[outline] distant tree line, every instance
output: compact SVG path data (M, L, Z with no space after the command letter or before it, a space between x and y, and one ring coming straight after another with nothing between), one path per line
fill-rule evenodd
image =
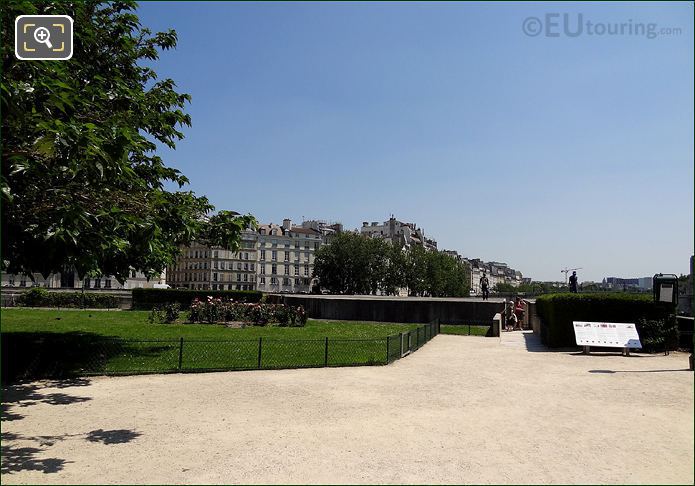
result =
M470 283L468 266L455 258L439 252L426 250L420 246L406 248L394 245L384 240L368 238L352 233L342 233L333 238L330 245L323 246L317 251L314 266L314 276L318 277L321 287L335 294L377 294L396 295L401 288L407 288L410 296L457 297L468 296Z

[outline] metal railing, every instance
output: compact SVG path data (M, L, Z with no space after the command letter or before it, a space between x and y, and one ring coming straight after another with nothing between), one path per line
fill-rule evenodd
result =
M3 382L29 379L80 376L242 370L377 365L384 365L417 350L439 333L439 323L434 321L408 332L380 338L366 339L331 338L290 340L262 337L255 339L217 340L186 339L150 340L132 340L79 335L58 335L36 339L18 339L13 343L3 342ZM3 341L12 340L12 334L3 335Z

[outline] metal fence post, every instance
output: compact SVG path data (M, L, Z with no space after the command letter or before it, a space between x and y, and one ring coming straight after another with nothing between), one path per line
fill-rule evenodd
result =
M325 351L324 362L324 366L328 366L328 337L326 337L325 340Z
M262 349L262 337L259 337L258 354L258 369L261 369Z
M390 363L389 362L390 357L389 353L390 347L390 336L387 336L386 345L386 364Z
M179 347L178 367L178 371L182 369L182 364L183 348L184 338L182 337L180 338Z
M419 349L420 345L420 330L418 327L416 330L417 338L416 345L416 349Z

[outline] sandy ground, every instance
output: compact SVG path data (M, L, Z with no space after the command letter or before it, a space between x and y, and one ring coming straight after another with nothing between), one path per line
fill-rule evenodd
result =
M71 383L36 383L3 390L2 482L6 484L89 483L692 483L694 460L693 373L687 371L687 354L621 357L617 355L585 356L564 352L541 352L539 347L527 348L514 340L441 335L411 356L385 367L346 368L98 378Z

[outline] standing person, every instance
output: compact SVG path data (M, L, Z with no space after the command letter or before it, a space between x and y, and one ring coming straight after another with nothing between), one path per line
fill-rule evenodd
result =
M569 279L569 288L571 293L577 293L577 287L578 279L576 273L576 271L573 271L573 272Z
M489 281L487 277L485 272L484 271L483 275L480 280L480 288L481 286L483 300L487 300L489 297Z
M516 299L514 310L517 319L517 323L519 330L523 330L523 325L524 307L522 299L518 296Z
M513 331L516 326L517 320L516 316L514 312L514 301L510 300L505 303L505 313L506 327L506 331L509 332Z

